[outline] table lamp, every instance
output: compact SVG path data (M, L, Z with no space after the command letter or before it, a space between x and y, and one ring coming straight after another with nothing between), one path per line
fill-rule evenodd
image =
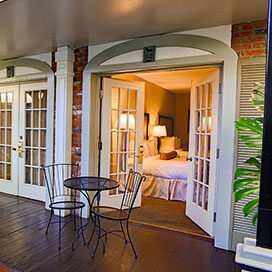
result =
M158 126L154 126L153 129L153 136L157 136L158 138L158 152L159 150L160 145L159 138L162 137L167 136L166 127L167 126L163 126L159 125Z

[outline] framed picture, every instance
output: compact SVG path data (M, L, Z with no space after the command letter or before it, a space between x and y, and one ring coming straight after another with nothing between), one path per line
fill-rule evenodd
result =
M174 119L175 118L166 116L160 115L159 116L159 125L161 125L166 126L167 136L172 137L170 136L174 136Z
M149 115L150 117L149 113L144 113L144 136L143 134L144 139L148 140L149 138L148 134L149 130L148 132L149 122Z

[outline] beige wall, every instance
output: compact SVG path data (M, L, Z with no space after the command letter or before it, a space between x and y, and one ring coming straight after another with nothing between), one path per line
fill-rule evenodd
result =
M176 95L175 114L175 136L180 137L182 143L182 147L187 146L188 146L189 139L188 128L188 110L190 107L190 95L189 93L187 94L182 94Z
M150 82L136 76L132 75L116 75L111 77L114 78L130 80L145 82L145 113L150 113L149 126L149 135L151 136L153 131L153 127L158 124L158 120L159 114L175 118L176 102L176 95L171 92L164 89Z

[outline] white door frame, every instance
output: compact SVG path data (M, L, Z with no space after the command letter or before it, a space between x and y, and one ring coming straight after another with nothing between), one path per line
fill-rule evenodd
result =
M232 185L234 166L235 129L234 124L236 117L237 62L237 55L234 50L223 42L210 38L196 35L178 34L169 34L169 35L141 38L120 43L103 50L103 45L99 53L89 61L88 65L84 68L83 79L82 134L82 146L81 169L82 175L92 175L96 173L96 141L97 137L96 133L97 125L98 95L97 88L99 81L98 75L118 71L125 71L153 69L164 67L187 67L199 65L219 64L223 64L222 85L222 121L220 145L220 157L218 160L218 180L216 198L216 207L215 246L224 249L230 249L231 239L231 225ZM197 56L171 58L170 54L164 59L157 60L151 63L143 63L140 58L137 62L119 63L113 61L119 56L124 54L129 61L129 53L133 54L140 51L145 46L154 45L161 48L170 49L174 47L184 47L198 49L209 53L208 54ZM108 65L102 65L107 61L111 60ZM94 119L94 123L89 121Z
M8 66L15 66L15 76L10 78L0 78L0 85L3 86L32 82L47 81L47 85L48 109L48 116L52 116L52 118L47 118L47 136L46 143L47 147L46 158L46 164L53 164L53 134L54 124L53 120L54 112L54 89L55 85L54 81L54 73L50 66L45 62L36 59L28 58L19 58L17 59L8 60L4 61L0 61L0 71L4 71ZM49 201L47 194L46 195L46 199L45 206L48 207ZM20 70L20 75L16 75L16 69Z

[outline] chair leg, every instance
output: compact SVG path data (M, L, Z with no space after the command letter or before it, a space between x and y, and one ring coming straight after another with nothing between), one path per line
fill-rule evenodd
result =
M82 210L83 210L81 207L80 212L80 227L82 232L82 236L84 245L86 245L86 243L84 235L83 225L82 214Z
M87 244L89 246L90 243L94 235L95 231L96 219L96 215L94 215L94 222L91 221L93 226L93 228L91 236ZM92 220L92 219L93 218L89 219ZM92 216L91 214L90 216Z
M123 235L125 242L126 245L128 241L127 241L125 233L123 227L122 221L120 221L120 224Z
M60 251L61 247L61 210L59 210L59 243L58 248Z
M50 225L54 210L52 209L51 208L50 216L47 226L45 234L48 234L49 227Z
M132 248L135 255L136 260L138 257L137 255L134 247L130 236L128 224L128 219L126 224L128 237Z

